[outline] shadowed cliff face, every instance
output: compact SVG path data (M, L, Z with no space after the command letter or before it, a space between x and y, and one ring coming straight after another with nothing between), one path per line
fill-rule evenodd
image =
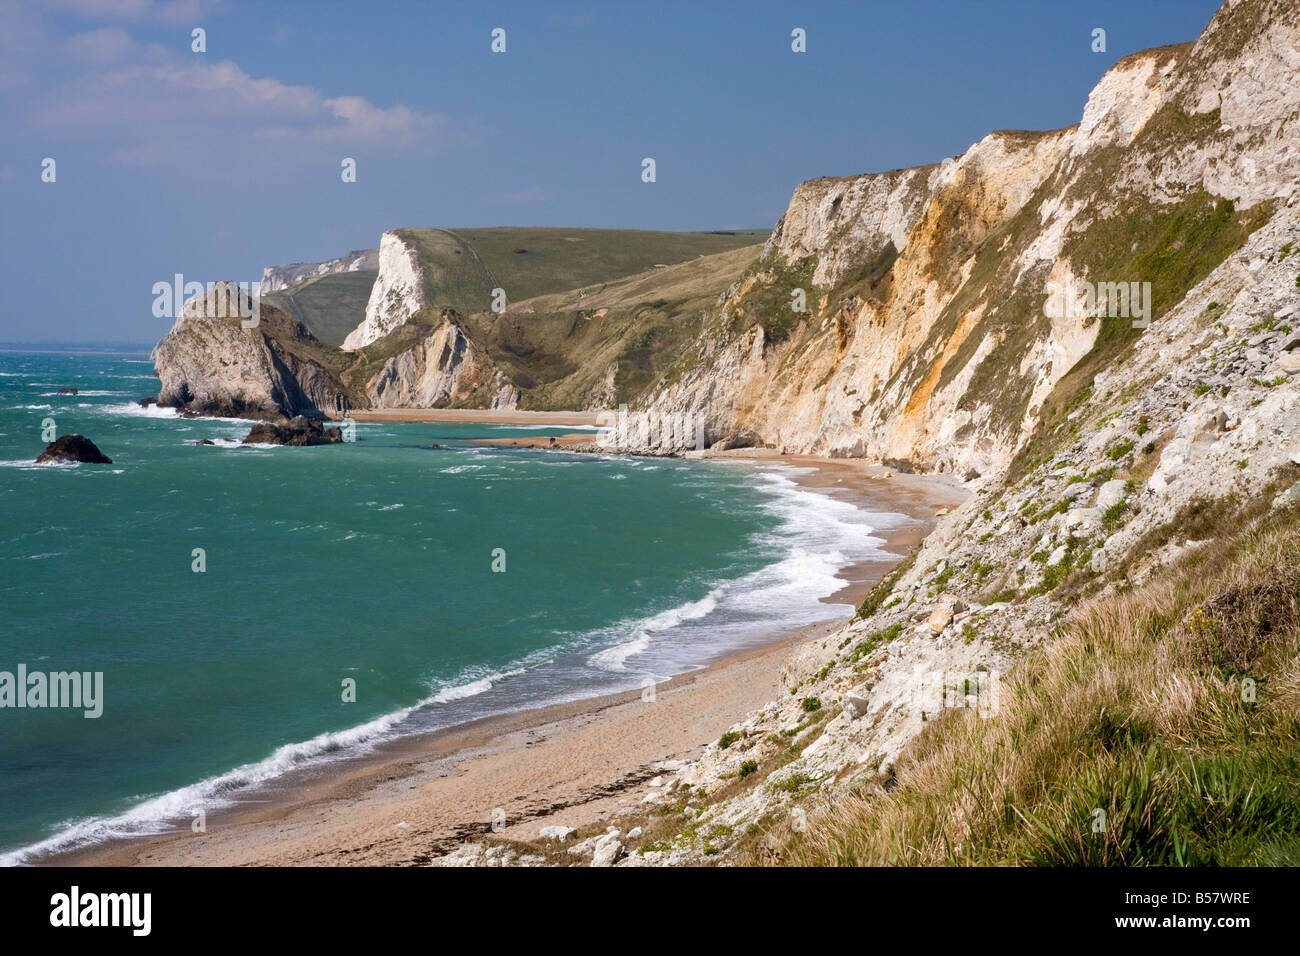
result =
M186 414L256 418L288 418L302 414L318 417L341 413L354 404L340 381L341 353L316 341L304 326L274 308L263 304L255 327L245 328L239 317L217 317L235 310L217 310L215 300L230 291L230 284L219 284L214 291L187 304L183 314L151 354L160 382L158 405L174 407Z

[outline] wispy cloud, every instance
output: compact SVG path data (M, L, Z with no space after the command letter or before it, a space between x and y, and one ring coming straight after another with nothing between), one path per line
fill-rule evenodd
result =
M34 50L40 47L43 35L37 21L37 14L33 9L23 6L14 0L0 0L0 93L18 89L29 84L33 78Z
M119 27L106 27L83 32L70 37L64 45L70 57L81 63L98 66L120 63L134 54L139 55L141 47L134 42L126 31Z
M114 163L204 177L274 179L310 163L339 161L332 151L370 149L424 155L475 144L482 138L477 125L403 104L380 105L357 95L330 95L314 86L285 83L274 77L249 75L238 63L136 42L124 26L101 26L63 38L45 38L45 47L58 50L68 71L64 79L25 104L25 125L48 140L102 144L105 155ZM136 0L70 0L62 5L84 15L114 16L123 19L163 15L159 4Z

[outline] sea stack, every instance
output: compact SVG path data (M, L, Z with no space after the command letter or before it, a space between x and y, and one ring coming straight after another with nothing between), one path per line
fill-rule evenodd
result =
M247 444L273 444L295 446L306 446L338 443L344 441L340 428L324 428L319 420L300 415L291 419L284 425L266 422L255 425L242 443Z
M44 451L35 459L35 463L54 463L69 462L92 463L112 463L112 459L104 455L92 441L79 434L69 434L61 437L50 443Z

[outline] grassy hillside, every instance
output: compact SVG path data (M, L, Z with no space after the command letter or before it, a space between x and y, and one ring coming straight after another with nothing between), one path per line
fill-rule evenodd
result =
M522 391L520 408L546 410L610 407L631 401L652 383L672 373L672 367L719 297L761 253L761 241L586 287L511 302L504 315L482 310L458 314L455 319L472 345ZM359 393L388 360L415 345L443 323L444 305L421 310L393 332L356 353L341 353L334 364L342 366L345 386ZM474 268L459 268L466 260L452 260L437 273L442 282L459 282L474 274ZM451 234L431 230L424 240L442 256L458 241ZM493 379L463 402L468 408L485 406L497 385Z
M720 295L762 251L759 243L580 289L573 289L516 303L503 315L481 312L463 318L465 332L524 392L519 407L533 409L589 408L593 403L611 407L631 401L653 383L672 374L672 365L696 334Z
M958 708L945 713L914 742L891 775L810 816L807 832L790 835L781 856L798 865L1295 865L1300 859L1300 515L1295 508L1267 510L1271 494L1245 502L1240 512L1221 511L1209 534L1219 543L1196 550L1141 589L1093 600L1054 645L1025 659L1006 677L999 720L984 720Z
M588 307L583 298L638 275L642 291L655 285L662 267L755 246L766 238L766 230L690 233L619 230L504 227L486 229L403 229L398 234L417 247L427 279L426 294L435 309L450 307L463 315L489 310L492 288L505 288L511 311L524 300L547 294L556 298L545 306L548 312ZM370 270L315 277L264 297L264 301L302 322L322 342L337 347L362 320L377 272ZM646 294L643 298L656 299L673 293ZM713 269L713 265L696 271L695 278ZM745 263L758 256L756 247Z
M335 346L341 345L344 339L363 319L371 288L377 276L377 271L356 271L313 277L289 288L264 296L263 300L299 320L322 342Z
M417 248L426 277L427 300L435 307L450 307L463 314L489 311L492 288L504 288L509 305L534 297L582 289L595 291L613 281L672 264L760 243L766 238L767 231L707 232L697 233L527 227L505 227L482 229L397 229L397 234Z

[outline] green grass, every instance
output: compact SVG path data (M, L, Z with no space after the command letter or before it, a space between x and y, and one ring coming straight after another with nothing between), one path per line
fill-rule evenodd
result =
M757 261L748 269L747 276L762 277L732 305L733 329L739 331L758 325L763 327L766 343L778 344L788 339L798 324L812 315L816 293L812 281L816 265L816 256L808 256L792 263L786 263L770 258ZM803 289L807 300L805 312L800 313L793 311L793 294L796 289Z
M1197 283L1245 243L1247 237L1269 219L1275 206L1267 202L1239 212L1230 200L1216 199L1201 189L1179 202L1162 206L1137 197L1127 204L1124 214L1100 220L1068 240L1062 253L1075 264L1076 273L1092 281L1140 281L1152 283L1151 319L1153 325ZM1028 472L1030 463L1054 452L1053 432L1061 425L1100 371L1112 371L1143 332L1127 319L1099 319L1098 335L1092 349L1059 381L1045 402L1035 435L1008 471L1012 481ZM1160 135L1159 125L1139 138ZM1177 118L1167 121L1176 126Z
M1129 508L1128 502L1122 500L1106 509L1101 518L1102 526L1108 533L1112 533L1122 525L1124 517Z
M1114 444L1107 449L1106 454L1109 459L1113 461L1118 461L1131 453L1136 443L1133 439L1124 439Z
M493 288L505 289L508 305L539 296L600 285L668 265L760 243L767 237L765 231L701 232L695 233L537 227L504 227L483 229L399 229L397 234L416 248L426 279L426 297L432 307L450 307L462 314L489 312Z
M878 648L891 642L901 635L904 626L902 622L897 622L883 629L870 634L859 643L847 659L848 663L855 663L871 654Z
M901 578L914 564L918 551L914 550L889 573L877 583L859 605L856 611L855 619L869 617L877 611L892 592L894 587Z
M758 255L761 246L752 244L605 282L588 289L567 289L525 300L510 299L505 314L456 312L453 317L486 368L477 388L457 400L463 407L486 407L497 386L493 369L499 369L521 392L521 409L569 409L591 407L596 394L605 408L632 402L650 386L673 375L675 367L700 329L700 316L715 306L716 299ZM407 323L350 358L349 382L359 390L394 356L412 347L444 321L441 306L418 311ZM445 260L455 235L430 229L421 240L439 247ZM726 241L753 241L753 234L720 237ZM612 400L606 391L611 367L615 370ZM439 273L444 279L454 271L450 266Z
M318 340L332 346L340 346L348 334L364 319L366 306L377 272L373 271L356 271L310 278L287 289L263 296L263 301L276 306L306 325Z
M1252 501L1219 512L1221 546L1190 553L1138 589L1085 602L1050 648L1022 659L1002 681L998 714L990 719L954 710L932 722L898 759L893 780L867 781L857 792L809 815L807 831L785 833L781 861L796 865L946 865L1221 866L1300 865L1300 510L1268 511L1250 521Z

